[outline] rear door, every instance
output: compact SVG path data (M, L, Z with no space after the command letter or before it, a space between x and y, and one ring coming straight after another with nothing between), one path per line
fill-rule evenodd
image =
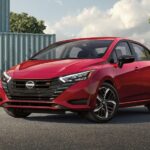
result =
M134 42L130 42L130 44L134 51L136 55L138 61L137 62L138 65L140 69L139 68L140 82L140 88L142 93L141 94L141 99L145 100L146 99L150 99L150 52L147 48L140 44Z
M119 96L121 100L121 102L133 101L139 99L140 99L141 92L140 83L140 79L139 72L138 68L137 63L135 60L134 62L126 64L125 63L121 69L118 65L118 61L115 65L115 75L116 73L115 79L118 89ZM112 54L112 55L116 55L117 59L122 56L125 55L133 56L133 51L131 50L127 41L121 41L123 42L119 42L119 43L115 48Z

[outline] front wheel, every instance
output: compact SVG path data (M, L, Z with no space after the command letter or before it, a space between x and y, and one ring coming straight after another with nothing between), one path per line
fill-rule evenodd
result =
M32 113L26 112L24 110L20 109L16 109L4 108L5 112L10 116L16 118L25 118L31 114Z
M89 111L86 115L87 118L95 122L103 123L107 122L113 118L118 109L119 104L118 95L116 90L111 84L105 83L99 88L98 94L97 92L96 104L95 109L91 111Z

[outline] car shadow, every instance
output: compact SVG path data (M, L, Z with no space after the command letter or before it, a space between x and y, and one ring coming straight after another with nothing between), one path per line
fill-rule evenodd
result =
M115 118L110 121L110 123L115 124L123 124L142 123L150 122L150 112L148 112L148 110L144 107L132 107L134 108L130 107L132 108L124 108L120 109L118 113Z
M150 114L147 110L146 108L142 107L136 107L134 108L126 108L120 109L115 118L110 121L109 124L124 124L141 123L150 122ZM64 123L68 123L85 124L97 124L92 122L91 122L87 120L86 119L81 117L74 113L70 113L68 114L55 115L51 114L45 115L40 115L36 114L29 116L31 117L26 118L26 120L31 121L47 122Z
M81 117L75 113L69 113L67 114L54 114L42 115L38 116L37 114L29 116L30 117L26 118L26 120L31 121L35 121L46 122L61 123L70 123L83 124L81 123L86 124L84 123L88 124L92 124L94 123L90 122L84 118Z

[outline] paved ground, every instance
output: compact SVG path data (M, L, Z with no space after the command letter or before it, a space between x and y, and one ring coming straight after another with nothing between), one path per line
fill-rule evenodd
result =
M114 120L107 124L99 124L91 123L81 118L74 114L60 115L55 115L41 114L43 115L35 114L31 115L28 119L15 119L10 117L6 115L2 109L0 109L0 150L62 150L112 150L110 149L119 150L146 150L150 149L150 115L145 108L135 108L133 109L125 109L121 110Z

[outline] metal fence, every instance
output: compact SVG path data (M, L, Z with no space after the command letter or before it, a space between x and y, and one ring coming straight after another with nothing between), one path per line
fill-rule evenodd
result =
M37 52L42 49L46 47L50 44L54 43L56 39L55 35L36 34L30 34L12 33L0 33L0 73L1 73L5 70L9 69L10 67L15 65L29 58L33 53Z

